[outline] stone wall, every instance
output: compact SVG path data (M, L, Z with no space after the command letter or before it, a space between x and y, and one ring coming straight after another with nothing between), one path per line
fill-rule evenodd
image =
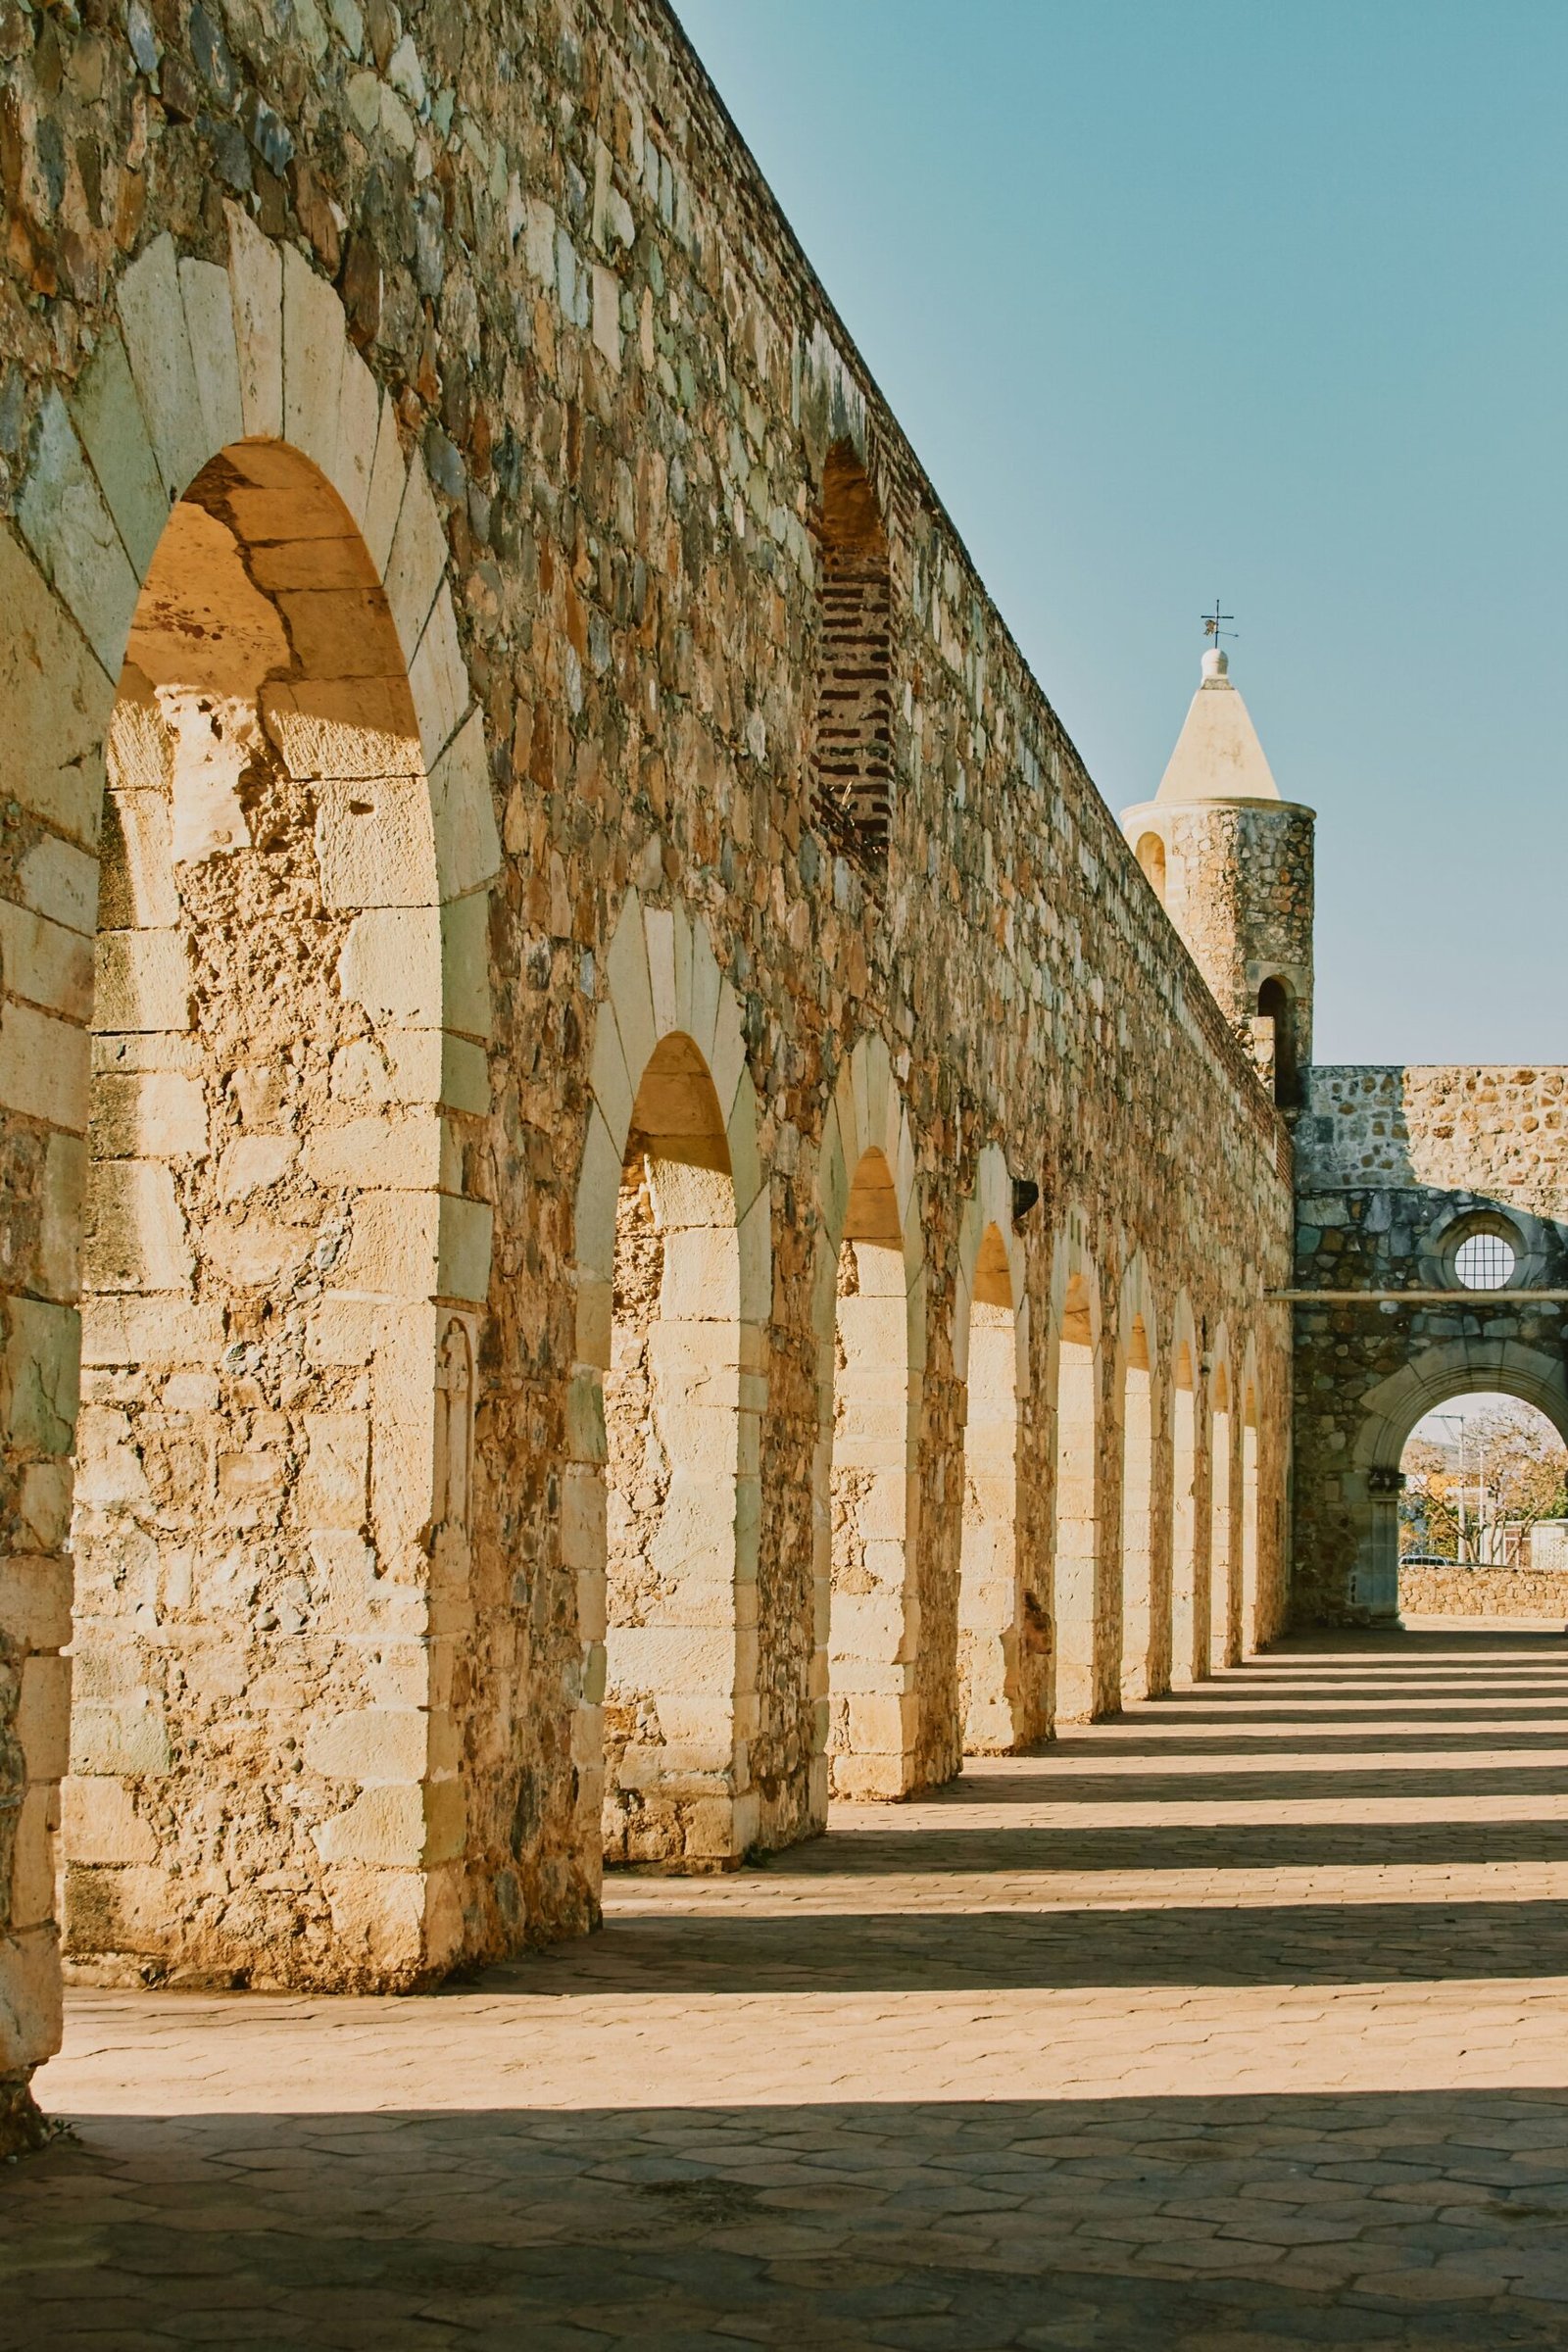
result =
M1568 1213L1568 1068L1545 1066L1324 1066L1313 1071L1310 1115L1298 1129L1298 1183L1304 1192L1388 1189L1488 1196L1550 1219Z
M591 1923L604 1797L609 1369L617 1206L638 1093L662 1039L686 1041L710 1075L738 1244L734 1644L729 1771L703 1817L701 1860L819 1827L828 1775L836 1278L866 1153L880 1155L895 1215L907 1365L903 1587L877 1723L897 1788L955 1769L965 1352L980 1233L970 1211L996 1166L1025 1337L1015 1652L1035 1729L1050 1704L1050 1517L1065 1234L1096 1301L1093 1703L1116 1704L1121 1668L1118 1300L1141 1264L1154 1428L1155 1610L1169 1607L1173 1333L1188 1332L1198 1388L1196 1619L1208 1624L1207 1378L1242 1366L1259 1435L1259 1633L1283 1611L1290 1150L1268 1104L671 19L651 0L506 8L256 1L0 12L0 1098L6 1176L0 2076L14 2083L54 2044L56 1794L66 1759L70 1458L99 1463L87 1508L151 1537L128 1585L104 1550L93 1688L100 1839L81 1943L98 1964L155 1980L276 1975L278 1908L313 1925L282 1974L318 1984L416 1982ZM156 953L213 970L194 1029L124 1031L86 973L95 925L105 752L170 506L207 466L296 463L364 603L269 724L302 723L282 803L232 769L230 850L209 837L162 881L178 945ZM162 1219L165 1304L94 1356L93 1451L74 1420L82 1199L115 1159L104 1120L85 1145L90 1033L193 1037L201 1113L176 1152L136 1145L137 1249ZM886 536L886 847L841 856L814 817L825 480L858 469ZM262 887L275 841L277 890L250 947L296 941L294 976L265 982L242 954L219 985L214 889ZM306 1524L313 1413L368 1446L353 1526ZM270 1316L280 1278L207 1237L256 1215L295 1234L322 1286ZM235 1767L207 1661L239 1657L245 1754L276 1794L224 1839ZM338 691L389 621L408 720L369 716ZM314 1105L240 1080L236 997L278 995L278 1030L256 1056ZM158 1466L186 1448L191 1586L178 1583ZM207 1829L172 1817L157 1742L126 1745L161 1710ZM211 1834L201 1863L222 1930L215 1938L166 1864L172 1839ZM306 1164L318 1128L368 1120L340 1163ZM1242 1509L1240 1411L1219 1472ZM330 1057L346 1054L367 1102L333 1095ZM306 598L328 584L310 563L275 586ZM419 1129L414 1159L394 1159L388 1124Z
M1401 1563L1398 1573L1398 1604L1402 1614L1534 1619L1568 1626L1568 1573L1495 1567L1409 1566Z
M1568 1300L1539 1295L1568 1289L1568 1169L1561 1150L1568 1072L1559 1068L1314 1067L1296 1131L1298 1185L1297 1284L1301 1291L1348 1294L1296 1305L1295 1607L1309 1618L1393 1616L1404 1588L1397 1566L1396 1522L1399 1451L1416 1419L1458 1393L1497 1390L1538 1405L1568 1439ZM1454 1242L1476 1227L1505 1230L1518 1254L1513 1298L1471 1298L1456 1282Z

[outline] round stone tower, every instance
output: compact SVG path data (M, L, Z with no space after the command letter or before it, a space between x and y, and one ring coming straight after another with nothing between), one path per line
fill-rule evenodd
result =
M1250 1049L1282 1108L1293 1111L1299 1100L1300 1072L1311 1056L1314 810L1281 798L1245 702L1230 677L1226 653L1213 647L1203 655L1200 682L1154 800L1126 809L1120 822L1141 863L1220 1006Z

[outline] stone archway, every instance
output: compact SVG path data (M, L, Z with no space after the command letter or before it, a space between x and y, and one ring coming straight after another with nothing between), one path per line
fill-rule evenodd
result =
M1170 1685L1175 1689L1189 1689L1200 1668L1197 1594L1200 1544L1198 1509L1199 1452L1198 1396L1200 1377L1200 1352L1197 1322L1185 1291L1178 1296L1173 1311L1170 1358L1170 1417L1171 1478L1169 1609Z
M1071 1209L1055 1250L1052 1289L1052 1338L1049 1393L1054 1415L1053 1545L1054 1719L1057 1723L1087 1721L1114 1706L1117 1672L1106 1548L1102 1537L1105 1502L1101 1461L1102 1358L1099 1274L1087 1245L1085 1216Z
M72 1790L85 1954L159 1973L187 1968L255 1981L404 1984L435 1973L462 1950L463 1792L414 1620L425 1606L433 1550L461 1583L470 1481L450 1476L454 1386L489 1281L490 1210L436 1172L442 1122L484 1111L486 887L500 863L480 714L472 707L446 578L446 534L419 461L406 462L393 407L350 343L334 289L231 206L228 267L182 258L167 233L123 274L117 318L69 396L49 396L31 469L0 532L0 715L30 835L23 886L36 921L8 963L0 1107L7 1132L37 1155L45 1215L6 1301L13 1410L6 1478L24 1501L25 1556L7 1567L6 1633L21 1636L29 1818L46 1841L66 1753L71 1562L64 1552L80 1332L75 1307L88 1157L89 969L107 750L120 781L109 824L99 1025L114 1086L101 1106L90 1375L96 1408L206 1419L214 1464L232 1413L274 1414L319 1525L293 1531L330 1555L282 1611L261 1573L250 1634L282 1637L291 1613L368 1630L366 1547L408 1619L408 1671L335 1683L291 1732L311 1794L288 1836L300 1899L279 1936L275 1904L242 1918L165 1865L199 1833L183 1812L160 1729L150 1651L105 1629L83 1641L81 1780ZM171 879L217 859L266 852L241 840L254 780L259 821L282 827L309 866L386 1090L327 1086L291 1173L335 1203L306 1255L322 1246L299 1386L274 1398L280 1368L207 1265L184 1174L247 1139L278 1153L284 1136L236 1098L234 1136L219 1136L216 1067L178 1065L203 1031L195 899L186 906ZM136 1429L116 1425L82 1446L87 1509L116 1517L138 1561L136 1642L205 1607L156 1494L144 1510ZM233 621L229 591L280 615L290 659L270 658L221 713L198 708L226 689L210 674L181 700L175 611L187 541L208 538L221 608L194 630ZM32 1893L0 1947L0 2072L46 2055L55 2034L56 1929ZM132 626L161 641L168 675L122 675ZM205 784L185 791L177 842L171 761Z
M1024 1245L1012 1225L1012 1184L1001 1146L989 1145L980 1152L975 1186L960 1222L953 1365L965 1396L957 1641L957 1689L965 1753L1004 1752L1043 1736L1047 1723L1049 1596L1028 1587L1021 1521L1029 1499L1020 1491L1018 1464L1029 1403L1029 1342Z
M1394 1621L1398 1614L1398 1546L1397 1516L1401 1455L1410 1433L1424 1414L1459 1395L1497 1392L1538 1407L1568 1446L1568 1371L1561 1356L1513 1339L1470 1337L1430 1346L1367 1393L1342 1494L1357 1548L1349 1599L1375 1621Z
M1200 1635L1200 1648L1209 1672L1235 1662L1237 1654L1238 1592L1237 1567L1236 1449L1237 1402L1235 1378L1228 1339L1222 1327L1216 1336L1206 1387L1208 1442L1207 1587L1206 1637Z
M747 1067L739 1005L703 930L680 908L647 907L629 892L609 950L590 1072L591 1096L575 1214L576 1346L564 1550L575 1578L584 1654L576 1747L580 1828L588 1853L612 1855L699 1871L734 1864L766 1828L749 1758L758 1724L759 1465L772 1275L768 1187L759 1156L757 1093Z
M1155 1436L1160 1402L1157 1389L1158 1324L1146 1262L1140 1252L1129 1267L1122 1286L1117 1352L1117 1386L1121 1416L1120 1605L1120 1689L1123 1701L1146 1698L1158 1687L1167 1647L1155 1595L1169 1588L1168 1556L1154 1510Z
M956 1723L933 1759L922 1751L920 1658L922 1610L916 1456L925 1356L925 1271L912 1134L884 1042L861 1038L842 1071L828 1115L819 1160L821 1211L812 1309L818 1367L818 1434L814 1480L816 1712L822 1819L831 1770L834 1792L865 1798L897 1798L927 1777L944 1778L958 1766Z

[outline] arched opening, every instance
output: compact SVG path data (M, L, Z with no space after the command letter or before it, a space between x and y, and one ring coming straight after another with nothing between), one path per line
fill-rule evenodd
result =
M1099 1695L1097 1665L1099 1543L1098 1516L1098 1368L1092 1299L1087 1278L1079 1272L1069 1279L1058 1341L1054 1495L1054 1615L1056 1653L1055 1714L1058 1721L1088 1721L1096 1711Z
M1197 1457L1196 1380L1192 1347L1184 1340L1176 1346L1172 1371L1172 1682L1174 1687L1189 1687L1198 1669L1196 1606L1198 1516L1196 1498Z
M969 1319L958 1622L958 1686L966 1753L1001 1753L1015 1744L1018 1694L1018 1598L1016 1510L1018 1409L1016 1388L1017 1325L1005 1246L994 1223L986 1228L978 1254Z
M1138 839L1135 852L1139 864L1163 907L1166 903L1166 851L1164 842L1160 835L1149 830Z
M1259 1543L1260 1527L1258 1406L1255 1385L1250 1380L1245 1391L1242 1430L1241 1617L1241 1644L1244 1655L1255 1652L1260 1642Z
M277 442L241 442L211 460L171 512L137 603L109 733L83 1275L73 1777L66 1788L67 1947L78 1968L117 1980L339 1984L395 1981L428 1962L432 1864L456 1867L466 1832L449 1733L398 1639L444 1541L455 1580L466 1572L473 1396L471 1319L439 1299L436 1081L445 1002L429 792L398 639L370 556L345 506L310 462Z
M740 1430L740 1257L729 1152L717 1096L704 1058L689 1037L671 1033L654 1050L635 1096L616 1208L610 1369L604 1383L608 1499L604 1839L606 1860L696 1868L733 1859L729 1800L734 1793L737 1642L737 1487Z
M1545 1614L1559 1620L1568 1606L1568 1447L1553 1421L1536 1405L1504 1393L1484 1391L1450 1396L1422 1415L1402 1446L1397 1506L1400 1609L1420 1615Z
M816 819L832 851L852 859L874 879L886 870L892 785L892 596L887 537L871 481L853 448L842 442L829 451L824 469L818 535L821 557L821 609L814 741Z
M1211 1377L1210 1397L1209 1663L1212 1668L1231 1662L1235 1652L1233 1626L1233 1573L1232 1421L1229 1378L1225 1365L1219 1364Z
M913 1651L912 1601L908 1592L909 1429L908 1294L903 1237L893 1175L881 1150L865 1151L854 1174L837 1266L830 1506L831 1534L828 1752L833 1794L850 1797L893 1797L904 1793L914 1743L916 1699L906 1668Z
M1151 1689L1152 1550L1152 1495L1153 1469L1152 1395L1148 1336L1142 1316L1134 1316L1123 1380L1122 1511L1121 1534L1122 1614L1121 1690L1124 1699L1146 1698Z
M1277 976L1266 979L1260 987L1254 1027L1255 1053L1260 1074L1271 1087L1276 1103L1283 1108L1297 1107L1299 1100L1299 1079L1297 1052L1295 998L1287 983Z

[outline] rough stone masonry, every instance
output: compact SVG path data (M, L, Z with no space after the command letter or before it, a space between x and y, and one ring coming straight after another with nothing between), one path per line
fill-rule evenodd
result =
M28 2074L56 2044L62 1969L107 1983L397 1987L596 1923L603 1859L717 1870L818 1830L831 1786L892 1798L951 1776L964 1749L1036 1740L1062 1708L1101 1713L1266 1640L1285 1615L1293 1196L1278 1040L1309 1041L1310 812L1171 821L1170 858L1197 843L1182 912L1101 801L674 22L657 0L526 0L397 10L389 0L0 0L0 1118L4 1368L0 1401L0 2132L29 2130ZM972 1333L978 1444L965 1461Z

